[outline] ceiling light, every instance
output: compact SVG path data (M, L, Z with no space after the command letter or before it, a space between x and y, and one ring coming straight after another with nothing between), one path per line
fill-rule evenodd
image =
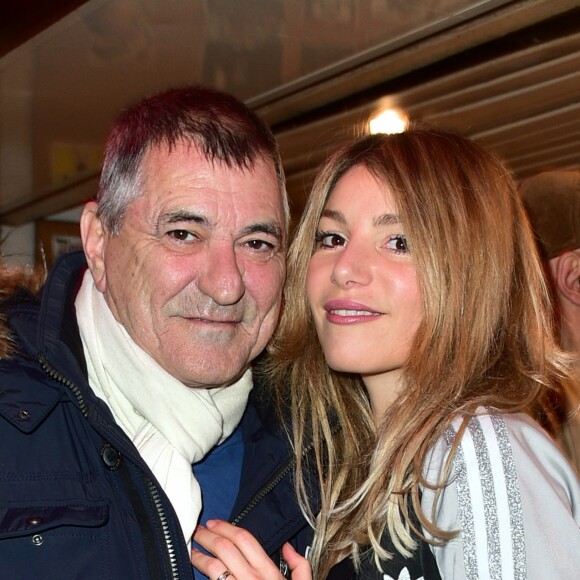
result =
M388 134L404 132L407 128L408 124L408 118L402 111L395 109L386 109L376 115L370 120L369 124L370 134L382 133L386 133Z

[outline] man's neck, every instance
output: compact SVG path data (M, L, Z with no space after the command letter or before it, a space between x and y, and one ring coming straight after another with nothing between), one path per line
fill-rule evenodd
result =
M561 312L561 327L560 332L561 346L567 351L574 353L580 362L580 309L576 314L576 316L572 315L575 313L565 312Z

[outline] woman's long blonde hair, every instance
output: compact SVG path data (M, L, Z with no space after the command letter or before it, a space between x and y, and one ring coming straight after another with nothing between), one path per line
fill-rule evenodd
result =
M442 434L452 416L473 413L478 406L490 406L504 412L535 411L565 369L565 360L554 343L548 291L530 229L511 176L498 159L474 142L453 133L417 126L401 134L365 136L334 154L319 173L289 252L288 281L280 326L270 346L266 370L276 386L280 410L290 407L293 439L297 459L296 480L300 503L317 528L311 557L316 577L324 578L333 564L350 555L359 563L361 551L371 545L377 562L390 556L380 545L381 534L389 533L398 551L407 555L417 546L411 535L423 537L413 520L413 512L428 531L442 542L450 536L434 526L430 517L419 508L422 468L427 451ZM339 178L358 164L367 167L394 196L414 260L422 296L423 318L404 371L405 392L387 411L379 429L373 424L368 397L360 377L334 371L327 366L316 334L305 292L305 278L321 213ZM321 491L321 511L311 505L309 464L313 455Z

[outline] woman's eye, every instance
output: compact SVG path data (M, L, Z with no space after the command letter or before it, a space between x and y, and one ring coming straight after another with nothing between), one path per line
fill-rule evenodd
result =
M343 246L346 244L346 240L338 234L334 233L319 233L316 237L316 241L318 246L326 248L331 248Z
M393 250L397 253L401 254L409 252L408 242L404 235L395 235L390 237L386 247Z

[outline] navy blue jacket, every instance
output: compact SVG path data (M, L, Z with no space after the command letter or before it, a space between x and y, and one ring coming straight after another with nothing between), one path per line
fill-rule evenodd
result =
M84 357L74 310L74 299L86 266L82 252L60 258L48 277L40 302L22 297L10 305L10 326L16 337L18 354L0 362L0 578L13 580L28 579L131 580L193 578L189 556L172 505L132 443L115 422L107 406L95 396L88 384ZM296 504L292 483L293 469L291 449L272 412L254 394L241 422L244 444L244 460L239 494L231 516L233 522L252 531L275 561L284 542L291 540L302 554L312 535Z

